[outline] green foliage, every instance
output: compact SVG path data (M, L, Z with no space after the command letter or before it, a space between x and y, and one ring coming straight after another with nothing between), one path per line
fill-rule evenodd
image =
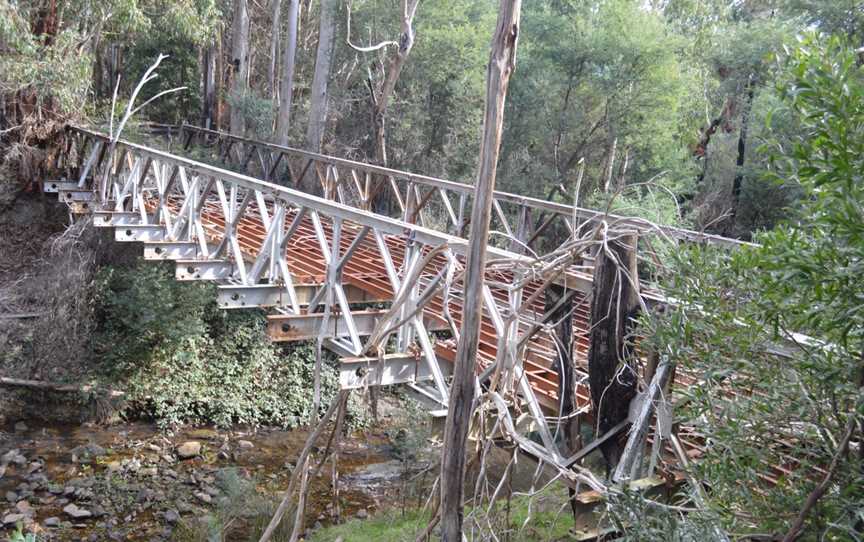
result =
M864 165L864 74L852 49L840 39L809 36L785 57L786 74L781 93L790 111L804 127L807 136L794 139L792 146L774 146L772 180L799 185L805 196L793 219L760 237L762 247L742 248L731 253L701 247L678 251L667 279L668 292L681 303L649 324L653 346L707 384L689 389L685 411L711 444L707 455L695 466L695 475L710 487L709 503L731 532L784 532L832 461L851 421L864 419L864 364L860 355L864 346L864 272L864 191L860 178ZM829 490L819 501L806 524L805 539L852 539L864 502L861 480L862 457L858 452L841 455ZM771 467L783 464L788 472ZM727 393L730 385L739 393Z
M122 384L129 391L131 401L143 404L160 423L214 423L224 426L234 423L265 424L294 427L310 420L314 354L311 347L277 348L265 337L263 315L253 311L222 311L216 306L214 287L197 283L175 282L171 267L142 263L129 269L109 267L101 271L94 286L96 312L100 323L92 344L106 378ZM321 377L325 406L337 389L335 371L328 366ZM350 421L356 424L362 418L352 414Z
M159 92L173 88L185 86L186 90L168 95L151 105L145 114L153 120L171 123L178 123L195 117L202 106L199 85L201 69L199 61L198 48L213 39L221 23L222 15L217 0L185 0L179 1L149 0L146 12L154 15L140 21L135 33L121 41L128 49L121 79L121 95L129 95L145 72L160 54L168 54L169 58L164 61L159 70L159 77L142 90L139 99L142 103ZM124 38L108 35L108 39ZM109 86L113 89L114 81Z
M20 524L18 524L13 532L7 537L8 542L37 542L38 540L36 533L24 533Z
M9 0L0 0L0 44L4 45L0 60L0 93L11 94L25 91L34 98L36 108L58 109L61 115L72 115L85 104L89 82L91 56L80 48L83 33L73 28L61 29L50 45L41 37L33 35L29 22L17 5Z
M264 139L271 133L276 113L272 100L264 98L252 93L248 93L240 96L233 94L228 94L228 103L230 107L239 110L245 121L249 137Z

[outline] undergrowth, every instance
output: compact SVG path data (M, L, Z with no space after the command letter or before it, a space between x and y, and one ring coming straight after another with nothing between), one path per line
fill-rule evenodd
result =
M270 343L264 332L264 313L256 310L227 311L217 308L214 285L195 282L187 283L174 280L172 265L140 261L131 267L107 267L100 270L94 282L93 299L97 324L92 346L100 372L111 385L125 389L133 412L152 416L159 424L211 423L224 427L233 423L274 425L289 428L304 424L311 416L314 363L314 350L307 345L283 346ZM322 404L324 409L338 388L336 371L331 364L325 364L322 374ZM357 406L349 409L348 422L356 427L363 419Z

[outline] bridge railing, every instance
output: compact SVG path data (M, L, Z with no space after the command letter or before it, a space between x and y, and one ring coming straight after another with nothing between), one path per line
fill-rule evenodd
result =
M472 185L312 152L184 124L177 127L160 125L156 131L175 136L186 151L194 144L211 148L219 162L242 170L266 180L292 186L305 176L313 175L321 185L325 198L363 209L388 214L396 213L403 222L416 223L461 237L470 237L469 216L474 189ZM588 229L601 218L614 223L619 227L660 235L672 240L733 246L750 244L738 240L686 229L652 223L642 218L622 216L501 191L494 191L492 229L505 238L503 245L513 252L522 253L534 252L540 254L553 250L577 228Z

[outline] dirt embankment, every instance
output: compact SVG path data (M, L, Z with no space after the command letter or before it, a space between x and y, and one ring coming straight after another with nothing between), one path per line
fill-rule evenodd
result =
M86 383L93 369L88 350L89 333L92 328L92 312L89 301L89 289L95 269L119 255L105 249L110 241L105 231L89 227L85 220L70 224L67 207L48 195L35 191L18 192L13 202L0 209L0 377L56 382ZM0 389L0 418L35 417L77 419L81 416L75 402L57 401L55 397L5 386Z

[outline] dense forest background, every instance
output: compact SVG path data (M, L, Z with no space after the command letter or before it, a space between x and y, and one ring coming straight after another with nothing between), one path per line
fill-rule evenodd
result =
M143 114L153 121L195 123L266 139L282 139L276 135L291 18L297 12L296 52L286 142L308 147L307 132L322 6L326 8L327 35L333 42L327 105L323 120L323 152L463 181L471 182L478 150L483 94L483 76L497 3L483 0L446 0L419 3L412 21L413 46L396 76L394 91L381 112L376 103L393 69L403 19L401 2L390 0L331 2L289 1L252 2L205 0L22 2L2 2L2 124L6 141L28 143L41 136L15 126L33 116L56 121L106 121L116 82L122 102L159 53L171 55L160 68L160 77L144 89L142 100L168 88L188 87L149 106ZM652 218L748 239L754 230L770 228L799 193L794 185L762 182L768 163L762 146L782 146L800 131L795 119L783 113L778 96L782 53L804 30L842 35L852 44L861 44L864 10L856 0L776 0L770 1L680 0L544 0L525 4L517 70L508 98L498 188L544 198L571 200L579 161L587 164L580 201L597 206L613 191L625 189L615 205ZM376 115L386 124L386 154L377 152ZM244 63L236 62L235 36L246 41Z

